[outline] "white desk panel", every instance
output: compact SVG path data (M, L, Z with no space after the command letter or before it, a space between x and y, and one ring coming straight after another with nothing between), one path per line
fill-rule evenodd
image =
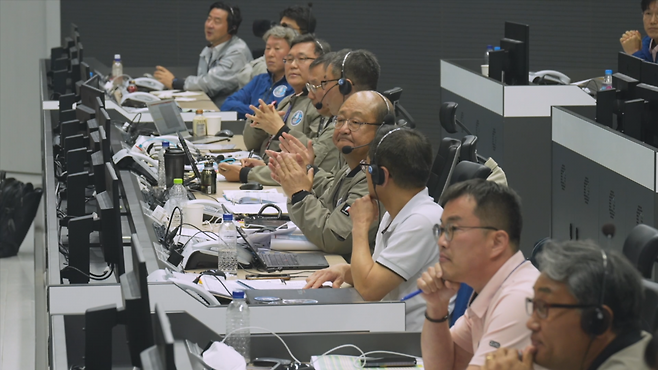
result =
M441 60L440 64L441 72L441 87L446 89L475 103L499 115L503 115L504 111L503 102L503 85L482 75L465 69L448 62Z
M596 104L596 100L576 86L565 85L563 86L504 86L504 109L505 117L551 117L551 106L591 106Z

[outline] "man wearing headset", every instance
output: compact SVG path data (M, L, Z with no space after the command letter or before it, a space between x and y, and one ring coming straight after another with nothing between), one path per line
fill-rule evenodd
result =
M652 336L640 329L640 317L643 294L640 274L625 257L615 252L606 252L592 242L567 241L560 243L548 243L537 257L541 273L534 285L534 296L527 300L528 321L526 326L532 331L531 344L521 354L515 349L502 348L488 356L484 368L488 370L498 369L525 370L538 367L534 363L549 369L592 369L625 369L642 370L650 368L644 363L644 352Z
M208 45L201 52L196 76L189 76L185 78L176 78L167 68L157 65L153 76L169 89L173 89L193 91L204 91L219 108L227 97L239 89L236 75L247 63L253 59L251 52L245 42L236 36L242 19L240 9L221 2L215 2L210 7L208 16L205 22L205 34Z
M434 229L440 255L439 262L425 271L417 282L426 303L425 320L421 336L421 346L425 369L461 369L476 370L485 365L486 357L501 346L523 350L530 342L530 332L525 325L525 299L533 294L532 287L540 272L525 258L519 249L522 224L520 198L511 188L489 181L478 179L457 183L449 187L439 200L443 210L440 223ZM448 310L451 297L456 294L462 282L472 287L474 292L464 315L450 328Z
M326 281L331 281L337 289L345 282L354 286L364 299L369 301L386 300L397 301L417 290L416 281L423 272L438 261L439 253L432 230L435 225L440 223L442 208L429 196L426 184L432 165L432 149L429 140L420 132L405 128L392 128L380 129L370 149L367 160L362 162L361 169L365 171L369 189L369 194L355 201L349 211L353 224L352 230L353 242L351 263L336 265L316 272L308 278L306 288L318 288ZM425 302L419 295L405 301L406 331L421 331L424 320ZM368 235L369 226L379 219L378 199L387 209L380 223L376 237L374 254L370 254Z

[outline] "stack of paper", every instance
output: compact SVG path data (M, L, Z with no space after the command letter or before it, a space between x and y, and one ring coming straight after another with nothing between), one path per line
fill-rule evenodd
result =
M359 357L355 356L337 355L325 355L321 356L311 356L311 365L317 370L362 370L363 368L359 362ZM413 367L395 367L396 370L416 370L424 368L422 358L416 358L417 365ZM377 367L369 367L368 370L385 369L389 369L391 368Z

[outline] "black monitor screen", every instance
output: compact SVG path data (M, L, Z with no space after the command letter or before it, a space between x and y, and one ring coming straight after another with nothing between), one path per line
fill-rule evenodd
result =
M642 99L645 101L642 119L642 125L645 135L645 142L650 145L654 146L658 146L658 86L654 86L645 84L639 84L636 88L636 93L637 97Z
M100 232L100 242L104 257L105 262L109 264L113 264L116 276L125 273L125 265L123 255L123 248L120 210L114 206L111 198L107 190L97 194L96 198L98 205L98 210L100 214L100 221L101 225Z
M658 63L654 63L646 61L643 61L640 81L645 84L654 86L658 86Z
M618 52L618 72L636 80L640 80L641 76L641 72L643 61L642 59L635 57L624 52Z
M81 62L80 64L81 74L81 78L79 78L83 81L85 81L91 77L91 67L85 62Z
M82 104L91 107L95 107L96 103L96 97L99 97L103 102L104 107L104 92L96 87L93 86L93 81L98 77L96 75L86 82L80 87L80 93Z
M119 209L120 205L119 190L119 180L115 170L113 166L112 162L106 162L105 167L106 190L111 198L113 206Z
M147 294L143 294L141 286L144 284L139 280L145 280L147 276L137 276L134 270L121 275L120 280L121 289L124 306L123 324L125 325L128 339L128 344L131 360L133 366L141 367L140 354L145 350L153 345L153 336L150 311L150 303ZM139 262L145 265L145 261Z
M505 33L504 38L501 42L501 47L508 51L509 55L509 70L506 74L510 75L508 83L506 75L506 83L514 85L528 85L529 63L529 25L511 22L505 22Z
M622 100L629 100L635 98L635 88L639 82L638 80L621 73L614 73L613 76L613 86L618 92L618 97Z

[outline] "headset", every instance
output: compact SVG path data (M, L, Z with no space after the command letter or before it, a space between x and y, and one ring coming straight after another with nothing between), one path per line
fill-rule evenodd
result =
M341 69L341 76L339 80L338 79L338 84L339 92L343 95L345 96L349 94L352 90L352 84L349 80L345 78L345 67L346 61L351 53L351 51L350 51L346 53L342 62ZM387 106L388 108L388 104L387 102Z
M371 177L373 185L383 185L386 178L384 170L377 164L377 152L384 139L393 133L402 130L402 127L398 127L386 133L380 140L377 145L373 154L373 158L370 159L372 163L368 165L367 170ZM395 120L387 100L381 93L375 91L383 100L385 102L387 109L387 113L382 124L378 129L378 130L385 125L395 125Z
M601 249L604 273L601 288L601 293L599 301L596 307L584 309L581 315L581 326L584 332L594 337L602 334L611 326L611 317L608 311L603 308L605 294L606 282L608 275L608 257L605 250Z

